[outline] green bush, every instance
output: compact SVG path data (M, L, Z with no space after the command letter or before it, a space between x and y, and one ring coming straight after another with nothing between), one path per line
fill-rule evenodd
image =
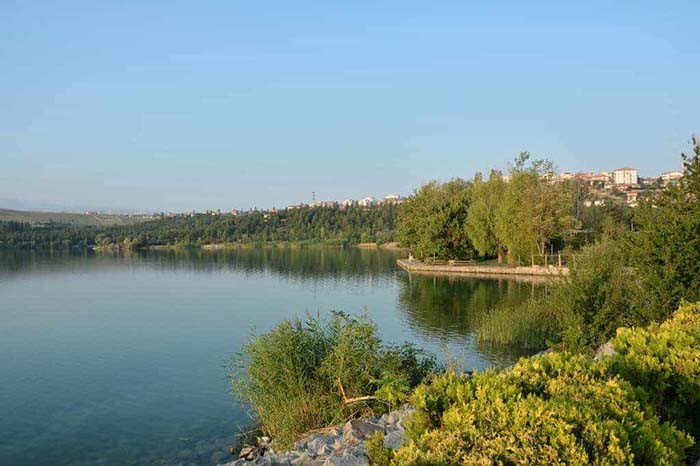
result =
M661 422L652 411L640 403L637 393L629 382L609 373L604 364L594 363L582 356L565 353L554 353L522 360L513 367L502 372L490 371L471 377L450 372L434 378L430 384L418 386L412 398L417 410L409 426L409 443L395 453L392 464L670 464L682 464L686 450L693 442L691 437L669 424Z
M638 278L633 270L628 267L626 253L618 242L606 239L600 242L586 247L576 259L576 266L572 268L571 274L561 286L555 288L549 300L549 306L558 309L563 330L562 340L567 350L576 352L593 350L614 336L617 328L629 326L648 325L656 316L648 316L646 307L640 302L641 290Z
M365 441L365 445L370 465L377 466L389 466L394 455L394 450L384 446L385 434L381 431L376 432Z
M333 312L331 318L310 317L305 320L284 321L269 332L255 337L244 348L244 360L238 361L231 374L234 393L253 408L262 429L274 438L279 447L287 447L304 432L332 424L361 413L383 411L405 401L410 390L437 368L433 358L426 358L421 351L409 345L397 346L384 346L376 334L376 326L365 317L355 318L340 312ZM370 397L360 402L347 403L348 398Z
M641 398L654 407L656 412L661 419L675 424L693 435L696 439L700 439L700 303L681 305L672 318L661 324L653 324L644 329L619 329L612 343L617 355L604 359L611 372L617 374L628 381L640 391Z
M601 344L613 337L617 327L645 325L660 316L650 312L644 302L640 283L634 271L627 266L627 257L619 243L605 239L600 242L585 247L577 258L570 275L561 281L548 285L548 296L533 298L520 305L497 308L486 314L479 326L477 336L480 341L515 345L533 348L545 347L548 342L560 343L563 348L572 352L592 352Z

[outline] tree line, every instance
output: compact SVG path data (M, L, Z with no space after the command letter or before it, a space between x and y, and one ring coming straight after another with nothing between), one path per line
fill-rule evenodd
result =
M625 205L585 206L586 186L578 180L552 181L554 170L552 162L544 160L531 160L529 152L522 152L511 165L507 177L493 169L487 179L479 172L469 181L457 178L444 183L433 181L422 186L401 208L397 221L397 239L418 258L456 259L493 258L511 263L528 263L532 254L542 255L550 251L569 251L577 249L601 236L605 231L628 227L632 210Z
M398 206L386 205L366 208L357 206L344 207L307 207L274 211L256 211L238 215L211 213L172 216L131 225L104 227L82 227L56 223L37 225L14 222L0 222L0 247L27 249L64 249L111 245L133 249L159 245L199 245L215 243L292 242L315 241L344 243L377 242L381 243L393 241Z

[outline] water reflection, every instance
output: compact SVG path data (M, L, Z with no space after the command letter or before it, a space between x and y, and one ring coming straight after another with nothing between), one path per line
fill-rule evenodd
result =
M401 252L313 247L301 249L238 249L218 251L153 251L113 254L87 252L46 254L19 252L0 252L0 405L5 410L0 418L0 464L77 464L82 465L215 464L225 459L225 446L240 425L250 423L245 407L235 406L226 386L224 362L245 344L251 325L263 332L282 319L303 315L306 310L323 312L333 308L356 312L365 308L388 342L410 340L434 353L444 346L463 359L467 369L509 364L524 353L516 349L483 347L475 343L474 330L488 308L501 302L515 303L541 291L541 285L514 280L408 274L395 266Z
M45 253L9 251L0 251L0 279L15 277L23 273L46 272L50 273L76 268L120 268L125 266L188 270L196 272L215 272L223 270L236 270L251 275L269 273L301 280L357 278L378 275L392 275L396 268L396 259L403 255L397 251L382 251L353 248L308 247L304 248L247 248L210 251L197 249L183 250L159 250L111 253L86 251Z

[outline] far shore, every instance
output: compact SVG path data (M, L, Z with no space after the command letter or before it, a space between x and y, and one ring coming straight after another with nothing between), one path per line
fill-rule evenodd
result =
M398 242L378 243L374 242L368 243L357 243L353 244L335 240L327 241L310 241L288 242L284 241L264 242L249 242L215 243L200 245L181 245L177 244L167 245L154 245L145 247L146 250L165 250L190 249L200 249L210 251L232 249L278 248L328 247L333 248L353 247L363 249L378 249L398 251L408 250L400 246Z

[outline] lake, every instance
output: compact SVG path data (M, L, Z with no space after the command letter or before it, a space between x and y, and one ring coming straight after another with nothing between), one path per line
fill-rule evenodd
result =
M517 302L537 292L539 286L523 281L443 276L409 275L394 264L400 252L357 249L308 248L304 249L250 249L182 252L162 251L116 255L87 253L70 254L0 253L0 465L132 465L215 464L229 460L225 452L239 430L252 423L245 407L235 404L227 378L227 362L240 350L253 331L262 332L286 318L336 309L358 314L365 312L376 322L383 340L396 342L411 341L442 358L458 359L466 370L508 365L527 352L478 345L473 335L476 322L489 307L504 301Z

